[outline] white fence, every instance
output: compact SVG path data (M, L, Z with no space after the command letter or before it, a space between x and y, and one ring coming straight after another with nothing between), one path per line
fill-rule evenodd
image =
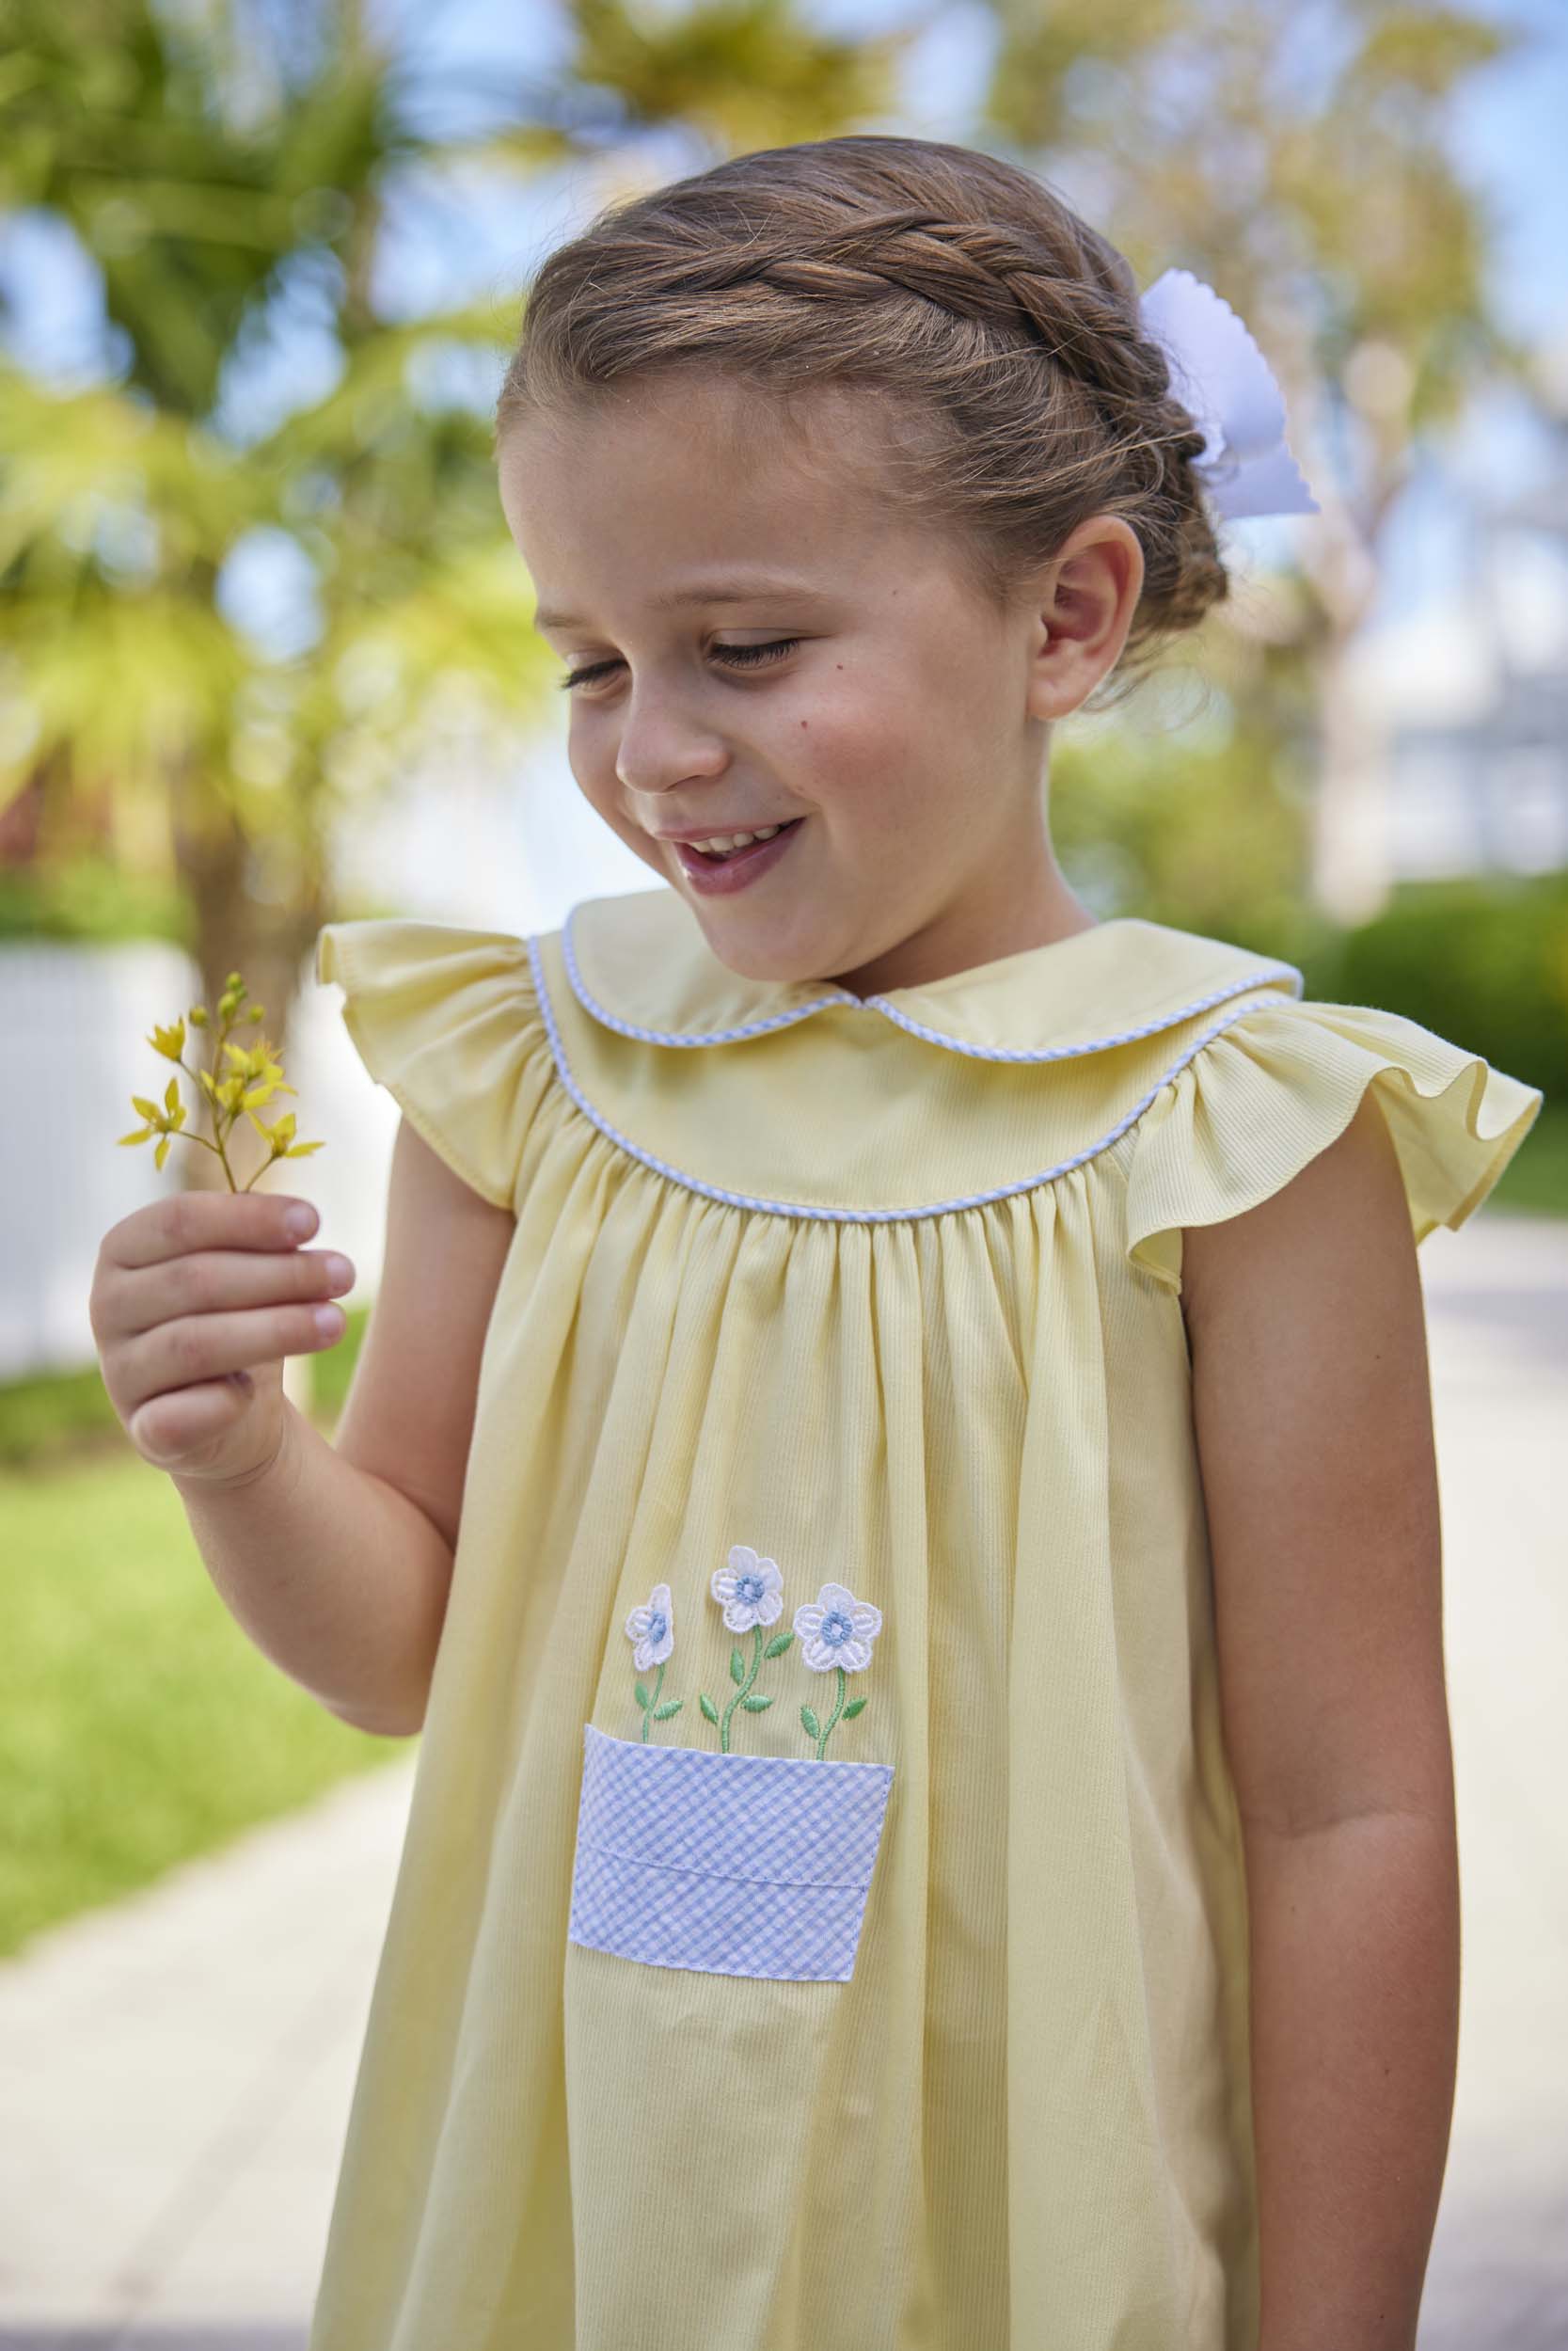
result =
M152 941L101 946L40 941L0 945L0 1380L90 1365L96 1357L87 1305L101 1237L119 1218L175 1188L177 1157L199 1147L176 1139L160 1174L152 1142L119 1149L116 1138L142 1124L129 1099L135 1092L160 1101L175 1068L144 1040L202 994L197 968L177 948ZM301 1138L325 1138L322 1152L271 1167L258 1185L308 1197L321 1209L321 1228L309 1247L341 1246L358 1276L350 1304L373 1295L379 1278L388 1175L399 1113L392 1097L369 1078L341 1024L340 988L317 985L308 961L290 1022L285 1065L294 1096L276 1096L264 1115L293 1109ZM210 1134L210 1119L183 1075L179 1082L194 1124Z
M0 1380L90 1366L96 1358L86 1304L101 1238L112 1223L173 1187L177 1140L160 1174L152 1142L119 1150L115 1138L140 1124L130 1095L161 1098L173 1069L144 1040L201 994L198 972L180 951L156 942L98 946L39 941L0 945ZM331 869L348 898L435 921L525 934L557 928L578 898L653 887L657 880L590 807L573 781L562 742L533 737L515 768L458 757L415 772L368 825L346 822L331 840ZM321 1227L308 1247L341 1246L356 1267L350 1307L369 1300L379 1283L388 1177L399 1114L395 1100L368 1077L341 1022L341 989L314 982L312 955L301 970L286 1041L286 1071L298 1097L276 1097L267 1110L294 1109L301 1139L324 1137L322 1152L271 1168L259 1183L310 1199L321 1210Z

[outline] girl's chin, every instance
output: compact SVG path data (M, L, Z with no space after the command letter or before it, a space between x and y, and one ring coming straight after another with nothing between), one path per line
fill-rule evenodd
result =
M801 932L800 922L770 922L759 907L755 912L742 901L701 900L688 894L688 901L711 951L737 977L770 985L835 984L822 977L832 951L826 944Z

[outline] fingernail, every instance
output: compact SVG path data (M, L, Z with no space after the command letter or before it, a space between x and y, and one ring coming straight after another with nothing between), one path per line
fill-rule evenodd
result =
M315 1231L318 1222L317 1213L309 1203L298 1202L290 1207L284 1217L285 1230L290 1236L298 1239L308 1238Z

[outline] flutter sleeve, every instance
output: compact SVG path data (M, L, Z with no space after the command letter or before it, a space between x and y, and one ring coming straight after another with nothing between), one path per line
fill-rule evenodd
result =
M1398 1153L1417 1245L1439 1223L1457 1230L1486 1197L1527 1136L1542 1105L1544 1094L1404 1016L1371 1008L1293 1000L1252 1009L1193 1054L1159 1092L1135 1125L1126 1197L1126 1249L1130 1261L1180 1292L1182 1228L1217 1222L1243 1213L1278 1190L1346 1130L1369 1088L1374 1088Z
M412 919L379 919L330 924L318 933L314 977L343 988L343 1022L369 1074L394 1096L410 1123L464 1182L494 1205L513 1209L526 1138L550 1075L550 1057L524 940L514 935Z

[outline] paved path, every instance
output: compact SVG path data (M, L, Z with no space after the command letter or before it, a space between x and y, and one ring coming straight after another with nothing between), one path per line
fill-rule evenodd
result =
M0 2346L19 2351L303 2351L358 2050L405 1818L414 1748L390 1765L212 1859L182 1868L138 1898L51 1932L0 1970ZM1568 1432L1568 1226L1484 1209L1457 1235L1439 1229L1422 1247L1444 1515L1449 1673L1465 1889L1465 1979L1460 2077L1447 2188L1429 2277L1420 2351L1568 2351L1568 1534L1560 1451Z

